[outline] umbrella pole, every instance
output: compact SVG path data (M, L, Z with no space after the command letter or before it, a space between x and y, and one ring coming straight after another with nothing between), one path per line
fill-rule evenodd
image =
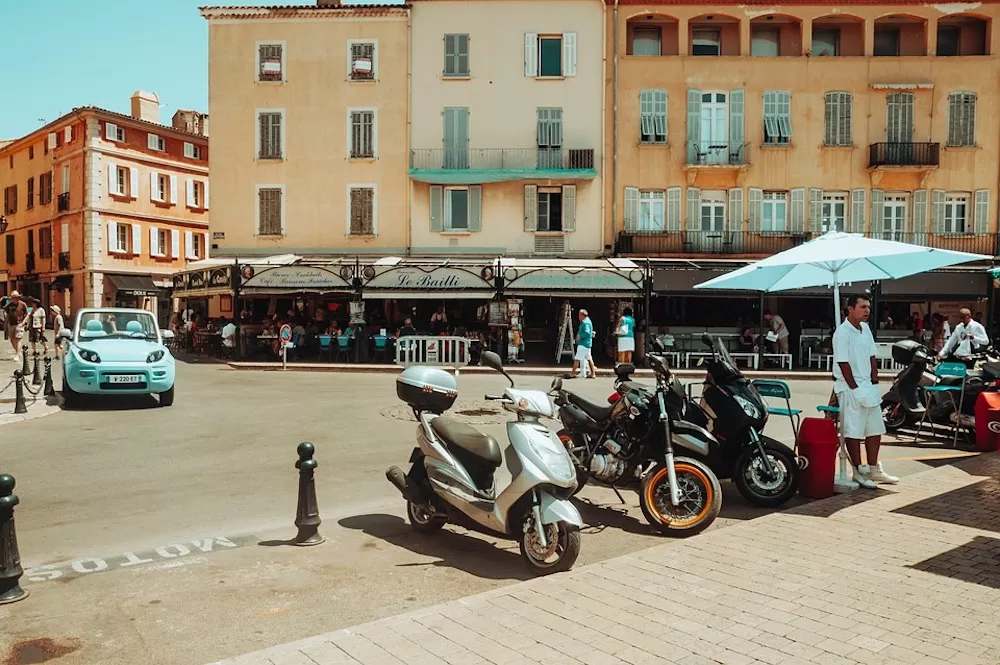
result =
M837 425L839 449L839 470L834 482L834 492L839 493L851 492L860 486L847 474L847 463L848 457L842 427L843 418L842 414L838 414ZM833 271L834 287L834 312L832 332L835 332L840 323L840 299L839 282L837 272Z

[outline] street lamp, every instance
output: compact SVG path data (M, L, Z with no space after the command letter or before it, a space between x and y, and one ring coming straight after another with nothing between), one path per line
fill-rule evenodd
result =
M0 215L0 234L5 233L8 227L8 223L5 216Z

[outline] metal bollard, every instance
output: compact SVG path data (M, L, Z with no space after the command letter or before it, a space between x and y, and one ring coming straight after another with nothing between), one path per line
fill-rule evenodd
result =
M30 372L29 362L27 353L28 349L27 345L22 345L22 366L21 371L24 376L27 376Z
M15 380L16 393L14 414L20 414L27 413L24 391L24 374L19 370L15 370L14 374Z
M37 386L42 385L42 379L40 369L40 359L39 355L36 350L34 354L33 365L33 372L32 385Z
M44 389L43 394L47 397L56 395L54 388L51 371L52 361L47 355L44 359Z
M16 483L13 476L6 474L0 474L0 604L12 603L26 598L30 593L19 586L19 582L24 572L21 565L14 520L14 507L19 504L19 499L13 492Z
M295 525L299 530L291 544L305 546L317 545L325 542L325 538L318 533L318 528L321 524L315 488L314 472L318 464L313 458L315 451L314 446L306 441L298 444L297 451L299 459L294 466L299 470L299 483L298 498Z

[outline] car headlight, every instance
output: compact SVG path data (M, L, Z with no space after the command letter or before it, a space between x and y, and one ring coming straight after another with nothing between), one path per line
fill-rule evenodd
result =
M529 445L535 455L541 459L556 478L568 481L576 478L576 474L568 453L564 447L555 444L550 437L541 438L527 437Z
M78 349L77 353L80 357L82 359L88 362L95 363L100 363L101 360L98 354L94 351L87 349Z
M147 356L146 363L154 363L160 361L164 357L165 353L163 350L154 350Z

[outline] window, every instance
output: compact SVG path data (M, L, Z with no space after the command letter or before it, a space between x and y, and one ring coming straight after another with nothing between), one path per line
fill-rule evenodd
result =
M372 41L359 41L357 42L349 42L349 77L351 81L375 81L377 72L376 65L376 44Z
M375 206L375 189L373 185L364 186L349 186L349 235L358 235L369 236L376 235Z
M39 205L47 205L51 203L53 194L52 181L53 180L51 172L47 172L40 175L38 179L38 193Z
M201 146L198 146L191 143L185 142L184 145L184 156L187 158L199 160L202 159L202 153Z
M832 230L843 232L846 228L847 193L828 193L824 192L822 196L821 219L821 231L825 233Z
M943 229L945 234L963 234L969 232L968 219L969 202L970 198L968 194L960 194L950 193L945 196L943 215Z
M258 191L258 206L257 235L264 236L279 236L284 234L284 218L283 187L269 186L259 186Z
M877 28L874 33L874 56L899 56L899 51L900 33L898 28Z
M543 78L576 76L577 68L577 33L547 34L525 33L525 76Z
M665 227L665 191L639 191L639 209L638 228L635 230L644 231L663 231Z
M914 127L914 111L915 97L913 93L905 92L903 93L890 93L887 97L886 139L888 143L911 143L913 139ZM896 153L901 159L905 153L898 146Z
M187 254L186 258L191 259L200 259L205 257L204 235L200 233L185 232L187 246Z
M967 92L953 92L949 96L948 146L972 147L976 142L976 105L977 97L975 93Z
M883 200L882 223L882 239L900 241L905 242L904 236L908 225L908 194L886 194Z
M830 146L852 146L852 96L849 92L826 92L824 113L825 133L824 144Z
M199 210L204 210L208 209L208 183L204 181L200 181L192 179L186 179L186 204L188 208Z
M691 54L694 56L717 56L721 55L721 34L719 30L692 30Z
M6 263L11 265L15 263L16 258L15 245L15 238L13 234L8 234L5 236L6 250Z
M538 214L537 231L543 232L562 231L562 218L563 202L561 189L557 188L552 189L544 188L539 188L538 195Z
M632 55L639 56L658 56L662 55L662 32L660 27L656 26L634 27L633 30Z
M470 218L470 193L468 188L447 188L445 191L445 231L468 231Z
M257 55L258 61L258 82L283 82L285 69L284 48L284 42L262 42L258 44L258 51Z
M29 146L28 151L28 156L29 160L33 160L34 158L34 146Z
M127 253L129 248L129 233L131 229L130 225L113 222L109 222L109 251L117 253Z
M751 36L751 56L774 57L779 56L780 33L779 29L765 28L753 28Z
M148 149L156 151L165 151L165 140L161 137L155 134L147 134L147 139Z
M789 143L791 135L790 104L790 92L782 91L769 91L764 93L764 143L773 145Z
M156 245L156 256L168 256L168 231L165 229L156 229L155 236L157 240Z
M960 28L955 26L943 26L939 25L937 32L937 44L936 55L941 56L958 56L960 52L959 50L960 44Z
M170 183L169 176L163 174L153 173L151 176L151 200L158 202L166 202L170 201Z
M15 214L17 211L17 186L14 185L4 188L4 214L9 215Z
M812 39L812 56L816 57L821 56L840 56L840 33L839 29L814 29Z
M125 142L125 130L112 123L106 123L105 129L106 129L105 135L107 140L114 142L123 143Z
M786 232L788 229L788 197L787 192L769 191L763 192L762 213L762 224L761 229L765 232Z
M259 127L258 142L258 160L279 160L284 158L283 147L284 140L283 111L277 110L273 111L258 111L258 123Z
M655 143L662 144L667 142L667 93L663 90L643 90L640 94L640 142L650 144Z
M349 125L350 158L375 158L375 140L376 136L375 125L375 110L351 110L349 114Z
M129 192L129 170L124 167L115 167L111 193L120 196L127 196Z
M35 182L33 177L27 179L27 197L26 208L30 210L34 207L34 186Z
M468 77L470 73L469 34L445 34L444 39L444 67L443 72L445 77Z
M53 247L52 238L52 229L48 226L44 226L39 229L39 243L38 247L39 251L39 258L44 259L51 259Z

